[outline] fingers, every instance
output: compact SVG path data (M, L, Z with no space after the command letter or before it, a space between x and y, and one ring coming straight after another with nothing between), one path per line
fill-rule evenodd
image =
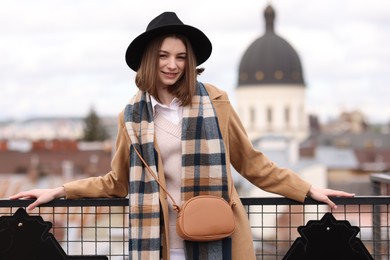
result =
M337 209L337 207L335 203L327 196L324 194L317 194L320 196L315 200L320 201L326 204L332 209Z
M337 209L337 206L333 201L328 198L325 199L327 200L323 201L332 209Z
M354 197L355 195L356 194L337 190L320 188L316 188L312 186L309 191L308 194L309 196L318 201L320 201L327 204L331 209L337 209L337 208L336 204L328 197Z
M327 196L336 197L354 197L355 195L354 193L350 193L342 191L334 190L329 190L329 194L328 192ZM337 205L328 198L328 200L327 204L333 209L337 209Z
M334 192L333 196L346 197L354 197L355 195L354 193L350 193L342 191L334 191Z
M315 188L315 190L321 193L322 193L327 196L336 197L354 197L355 195L354 193L350 193L338 190L328 189Z
M32 203L27 207L27 211L31 211L41 204L37 199L36 201Z
M9 197L9 199L13 200L14 199L18 199L23 197L21 193L17 193L19 194L15 194Z
M37 200L36 200L27 207L27 211L31 211L37 207L38 205L42 204L39 199L39 195L36 190L31 190L29 191L21 192L16 194L9 197L11 200L22 199L33 199L37 198Z
M20 192L20 193L10 196L9 199L13 200L18 199L30 199L36 197L34 196L28 192Z
M354 197L355 195L356 194L350 193L349 193L341 191L332 190L328 190L325 194L328 196L333 197Z
M310 196L314 199L318 201L322 202L326 204L332 209L337 209L337 208L336 204L328 197L342 196L349 195L353 195L348 193L347 193L330 189L326 189L320 188L311 187L309 193Z

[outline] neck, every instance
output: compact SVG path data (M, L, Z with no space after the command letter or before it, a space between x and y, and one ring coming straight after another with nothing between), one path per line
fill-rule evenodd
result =
M172 94L168 92L167 88L163 88L165 89L159 89L158 92L159 101L163 104L165 105L169 105L172 101L174 99L174 95L172 95Z

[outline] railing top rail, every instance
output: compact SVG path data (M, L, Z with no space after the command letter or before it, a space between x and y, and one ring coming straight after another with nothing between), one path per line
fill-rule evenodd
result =
M378 173L374 174L371 174L370 176L371 182L375 182L386 183L386 184L390 183L390 174L382 173Z
M69 207L92 206L128 206L129 204L128 198L99 198L95 199L77 199L71 200L61 199L57 199L40 206L43 207ZM306 197L304 204L284 197L242 197L241 200L244 205L318 205L325 204ZM367 204L380 205L385 205L390 204L390 196L357 196L352 198L335 197L330 199L339 205L363 205ZM0 199L0 208L8 207L26 207L34 201L33 199L19 200Z
M299 202L283 197L268 197L264 198L258 197L253 198L251 197L244 197L240 199L244 205L292 205L325 205L325 203L319 202L315 200L310 198L306 198L303 204ZM334 197L330 199L338 205L361 205L368 204L383 205L390 204L390 196L356 196L352 198L340 197Z
M56 199L50 202L40 206L41 207L69 207L92 206L129 206L128 198L97 198L95 199ZM36 200L33 199L12 200L6 199L0 199L0 207L26 207L30 204Z

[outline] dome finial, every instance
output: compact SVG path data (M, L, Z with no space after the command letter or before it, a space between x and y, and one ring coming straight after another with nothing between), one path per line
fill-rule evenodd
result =
M275 12L271 5L269 3L264 12L264 16L266 23L266 33L271 32L273 33L274 32L274 28Z

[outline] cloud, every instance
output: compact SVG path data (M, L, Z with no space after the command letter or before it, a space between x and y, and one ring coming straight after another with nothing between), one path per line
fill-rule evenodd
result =
M193 25L203 30L213 42L213 54L205 64L206 70L200 79L214 84L228 91L234 104L234 90L237 84L237 72L240 60L246 48L264 32L263 10L268 2L255 0L239 1L235 0L217 1L199 0L194 2L147 0L140 2L121 0L108 1L98 0L61 0L53 1L3 0L0 12L0 33L2 37L0 44L0 111L0 119L36 116L70 115L85 116L92 104L101 115L116 115L135 92L134 74L125 64L124 53L130 41L145 29L148 21L163 11L168 10L176 11L184 23ZM341 108L360 109L374 121L389 121L389 106L388 102L390 77L388 71L390 56L390 37L388 33L390 25L390 2L378 0L368 2L363 0L345 1L276 0L271 2L276 12L276 32L290 43L300 55L307 84L307 105L310 112L319 114L323 118L335 116Z

